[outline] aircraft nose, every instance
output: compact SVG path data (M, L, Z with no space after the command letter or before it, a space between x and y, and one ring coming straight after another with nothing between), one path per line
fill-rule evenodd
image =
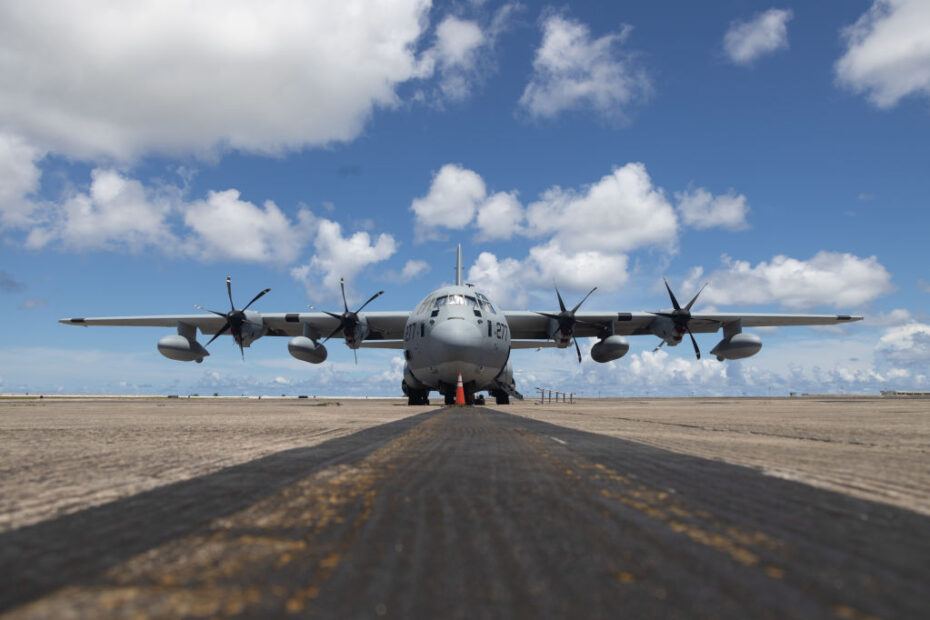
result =
M474 363L480 363L480 356L482 340L481 333L476 325L466 320L456 319L448 319L434 326L431 332L430 336L436 346L442 349L441 357L451 360Z

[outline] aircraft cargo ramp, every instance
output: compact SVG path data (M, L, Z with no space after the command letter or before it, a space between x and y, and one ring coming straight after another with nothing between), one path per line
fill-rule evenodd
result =
M0 400L0 575L0 615L5 618L349 617L814 617L875 618L930 617L930 466L930 402L917 399L634 399L466 408L407 407L399 401L234 400Z

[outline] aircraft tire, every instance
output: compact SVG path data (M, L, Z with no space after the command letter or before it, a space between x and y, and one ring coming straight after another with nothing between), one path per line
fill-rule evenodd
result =
M508 394L504 393L505 394L500 394L496 395L496 405L510 405L510 398Z

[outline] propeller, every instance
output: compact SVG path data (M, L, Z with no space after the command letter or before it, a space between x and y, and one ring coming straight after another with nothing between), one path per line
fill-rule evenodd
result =
M572 338L577 353L579 364L582 360L582 357L579 346L573 332L574 326L578 324L601 328L601 326L596 324L583 321L575 318L575 314L580 307L597 288L596 286L572 309L568 311L557 287L555 288L560 307L560 314L537 312L535 313L557 321L559 330L564 336Z
M256 301L272 289L267 288L258 293L246 306L241 309L236 309L232 296L231 289L231 277L227 276L226 281L226 285L231 307L230 311L226 313L210 310L195 304L196 309L217 315L226 319L226 323L206 344L207 347L218 337L228 331L230 331L239 347L242 358L244 361L244 350L242 342L242 326L246 319L245 311Z
M698 297L707 285L702 286L701 288L688 303L683 309L671 289L667 281L663 278L664 283L670 297L674 310L670 312L657 312L653 314L666 317L672 320L677 332L681 335L687 332L692 342L697 360L701 358L701 354L697 343L690 329L689 324L691 317L691 309ZM664 339L655 350L656 351L665 343Z
M338 326L323 340L324 343L330 339L341 331L348 338L353 336L361 322L358 315L369 303L384 293L384 290L380 291L373 295L366 301L356 311L350 311L346 300L344 283L344 279L340 277L340 284L342 296L344 304L344 312L340 314L335 313L324 310L319 310L340 322ZM353 346L353 352L355 356L355 360L357 365L357 357L356 348ZM312 306L308 306L312 309L317 310Z

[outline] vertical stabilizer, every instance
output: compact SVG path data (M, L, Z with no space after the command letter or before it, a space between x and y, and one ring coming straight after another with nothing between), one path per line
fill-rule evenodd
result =
M455 273L455 284L459 286L463 285L462 264L462 257L461 244L458 244L457 249L457 255Z

